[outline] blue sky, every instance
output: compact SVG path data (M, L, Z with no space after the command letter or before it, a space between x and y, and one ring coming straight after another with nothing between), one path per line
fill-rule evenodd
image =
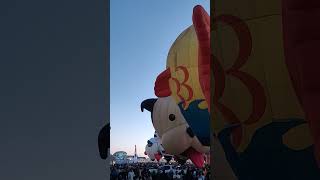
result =
M171 45L180 33L190 25L192 24L192 10L195 5L200 4L209 12L210 4L210 0L174 0L176 1L168 0L155 1L145 0L111 0L110 35L110 79L110 110L111 132L111 153L121 150L128 152L128 154L133 154L134 150L134 145L137 145L138 155L143 156L144 148L148 139L153 136L154 131L148 111L144 112L140 112L140 103L145 99L155 97L153 89L155 80L158 74L165 69L167 54Z

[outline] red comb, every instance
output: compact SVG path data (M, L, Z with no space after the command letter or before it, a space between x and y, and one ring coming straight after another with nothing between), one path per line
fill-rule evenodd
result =
M169 80L171 77L171 73L169 68L159 74L156 80L154 89L156 97L167 97L171 95L171 91L169 85Z

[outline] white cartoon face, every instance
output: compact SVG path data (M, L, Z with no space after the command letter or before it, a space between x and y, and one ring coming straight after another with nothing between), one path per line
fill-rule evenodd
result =
M148 140L145 149L145 155L147 155L153 162L156 159L158 162L160 159L163 155L164 150L162 146L161 147L161 142L159 137L155 133L154 137Z
M188 158L195 164L199 166L204 162L203 153L209 152L209 147L202 145L194 134L181 113L179 108L171 96L162 98L153 99L151 104L151 100L146 100L141 104L142 108L145 108L151 112L152 112L152 117L153 125L161 140L161 143L166 153L174 155L180 155L184 156ZM143 107L145 104L152 105L152 108L148 107ZM149 103L145 102L149 101Z

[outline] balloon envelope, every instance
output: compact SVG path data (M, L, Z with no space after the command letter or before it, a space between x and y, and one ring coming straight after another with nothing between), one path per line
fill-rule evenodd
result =
M320 37L319 24L312 23L314 18L319 16L318 11L307 12L313 7L320 7L316 1L265 0L258 3L252 0L240 1L226 0L214 2L215 16L212 20L212 37L213 41L212 54L213 58L212 67L214 86L213 108L213 127L222 144L227 158L233 170L239 179L261 179L261 173L266 179L275 177L282 179L290 179L291 177L307 179L320 178L320 172L314 154L319 154L320 150L313 150L317 145L317 131L320 113L313 107L317 107L319 88L318 79L307 76L320 71L314 69L320 64L311 62L316 56L316 48L320 51L319 41L313 41L311 37ZM311 87L312 93L305 87Z

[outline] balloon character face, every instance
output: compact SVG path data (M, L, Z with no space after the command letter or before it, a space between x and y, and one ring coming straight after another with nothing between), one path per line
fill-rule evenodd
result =
M169 97L160 98L156 99L147 99L141 103L141 110L146 109L151 112L152 120L153 125L158 134L161 139L162 145L166 153L174 155L178 155L183 156L188 158L198 167L202 167L204 162L203 153L210 151L208 146L203 146L195 135L192 130L187 123L184 117L180 111L179 106L175 102L173 98L169 96Z

